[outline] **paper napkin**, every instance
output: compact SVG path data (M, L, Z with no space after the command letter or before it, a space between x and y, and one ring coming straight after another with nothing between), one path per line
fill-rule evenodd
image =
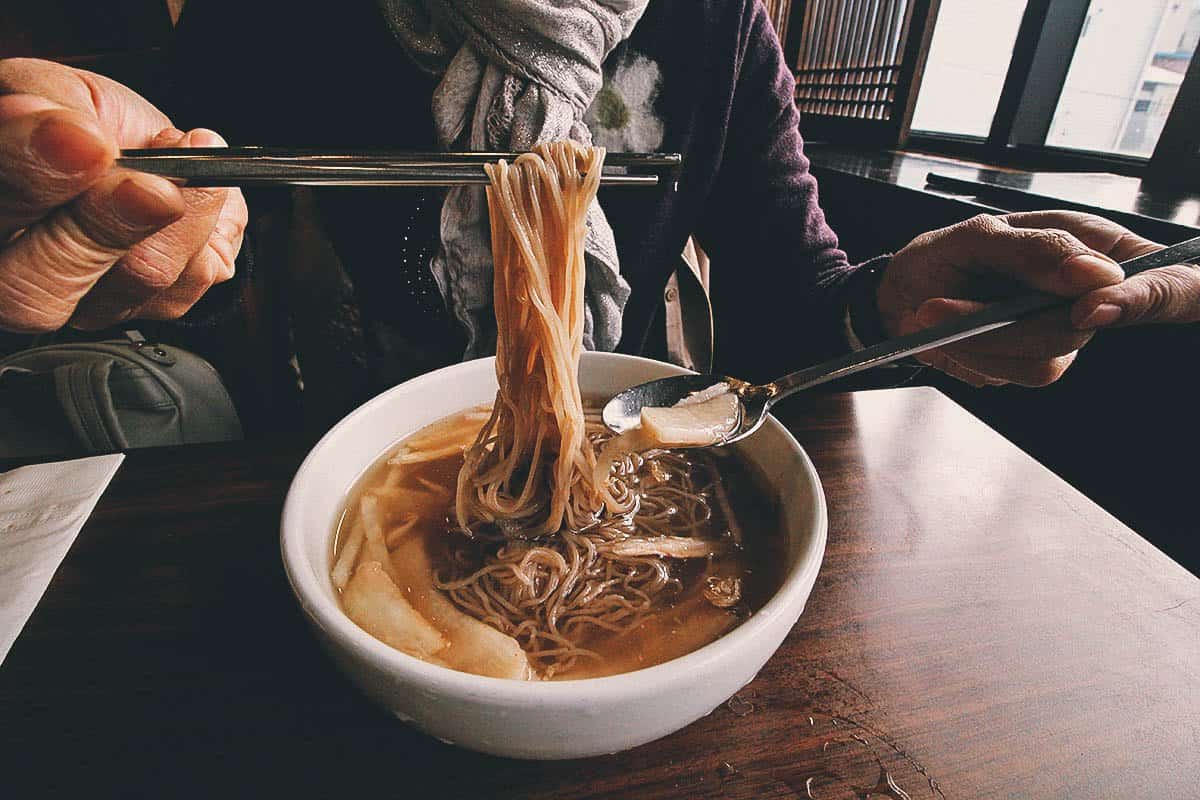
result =
M0 474L0 664L4 660L13 643L44 593L51 579L124 458L122 453L23 467Z

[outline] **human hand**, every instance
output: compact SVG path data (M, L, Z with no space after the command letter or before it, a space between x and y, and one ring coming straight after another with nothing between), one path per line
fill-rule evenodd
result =
M987 302L1033 289L1076 299L1071 308L1048 311L995 331L921 354L918 359L975 386L1015 383L1028 386L1047 385L1062 376L1097 328L1119 322L1185 322L1200 319L1200 269L1184 265L1151 270L1126 280L1117 262L1162 248L1101 217L1076 212L1048 211L978 217L919 237L895 255L883 274L876 302L889 335L902 335L981 310Z
M120 148L222 146L226 143L210 130L178 131L163 113L131 90L102 76L50 62L31 59L0 59L0 329L21 332L52 331L69 324L80 329L98 329L134 317L165 320L183 315L213 284L231 278L247 218L245 201L237 189L181 189L162 177L112 167Z

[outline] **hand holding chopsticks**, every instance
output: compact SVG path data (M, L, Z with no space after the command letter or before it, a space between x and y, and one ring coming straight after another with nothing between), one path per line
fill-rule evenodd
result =
M174 319L185 312L215 284L232 276L248 214L240 191L220 188L182 188L157 175L112 168L121 147L218 147L226 144L215 132L199 129L186 133L174 128L170 119L146 100L111 79L43 60L0 60L0 330L39 334L68 326L94 331L131 319Z

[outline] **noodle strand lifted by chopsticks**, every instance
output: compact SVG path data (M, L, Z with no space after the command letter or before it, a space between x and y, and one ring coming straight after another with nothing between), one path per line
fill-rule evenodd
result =
M496 373L499 387L491 414L464 455L456 486L454 517L460 530L449 535L449 570L437 583L459 609L516 639L543 678L571 668L579 658L597 656L586 647L589 634L625 632L647 618L663 595L675 597L682 588L670 561L689 558L705 571L726 544L696 537L711 530L707 486L718 478L706 459L702 465L675 453L617 454L615 463L597 465L597 450L608 435L601 424L586 417L577 374L583 350L586 212L598 189L604 150L566 142L544 144L513 162L488 165L497 337ZM419 447L402 459L422 459Z
M605 499L602 488L594 484L595 453L586 437L584 409L578 381L578 366L583 349L586 213L599 187L604 151L564 141L547 144L517 158L511 165L503 161L486 167L491 182L487 194L491 221L497 339L496 371L499 387L492 413L467 453L457 486L456 515L459 527L470 532L480 524L499 524L527 539L555 533L565 526L576 530L594 521Z

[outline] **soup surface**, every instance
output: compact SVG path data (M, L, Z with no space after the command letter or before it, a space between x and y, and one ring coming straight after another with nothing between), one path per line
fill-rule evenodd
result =
M347 614L374 636L406 652L465 671L497 675L492 669L427 654L444 645L435 640L426 651L406 640L437 635L424 629L381 634L371 613L346 603L347 562L363 563L370 557L365 546L352 555L343 551L359 526L377 523L387 550L387 570L410 607L453 642L459 612L513 638L525 653L531 670L505 677L579 679L621 673L666 662L712 642L757 610L778 590L786 565L786 547L780 528L777 503L753 469L730 448L676 451L634 457L633 484L643 487L654 503L645 502L629 519L630 567L664 571L665 589L648 597L631 588L622 599L638 613L576 620L572 658L506 620L502 601L487 595L468 579L487 570L498 547L532 547L520 539L474 538L454 524L455 489L465 450L490 412L484 406L449 417L396 444L354 487L333 539L334 583ZM595 444L606 438L589 414ZM530 593L551 596L555 587L537 586ZM619 571L605 585L621 587ZM436 448L414 447L412 443L434 442ZM656 484L665 475L676 480ZM377 520L364 520L369 511ZM503 643L491 642L503 652Z

